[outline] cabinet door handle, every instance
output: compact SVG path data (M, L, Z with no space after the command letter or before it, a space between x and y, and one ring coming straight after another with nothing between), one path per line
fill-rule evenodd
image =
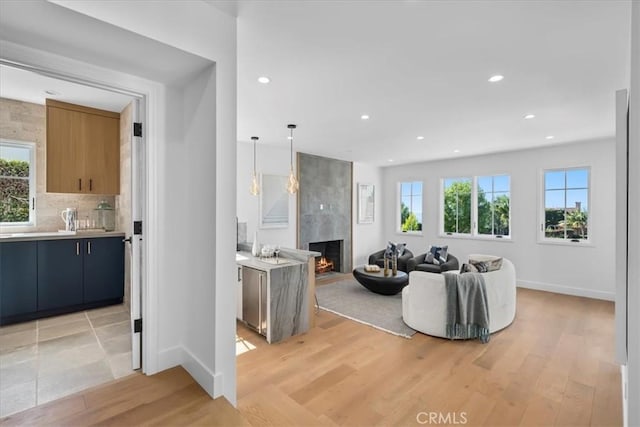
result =
M91 253L91 241L88 241L87 246L87 254L90 255Z
M79 189L81 192L82 188L82 180L80 177L78 180L79 185Z
M80 242L76 242L76 255L79 256L80 254Z
M89 191L92 191L92 179L90 179L89 182Z

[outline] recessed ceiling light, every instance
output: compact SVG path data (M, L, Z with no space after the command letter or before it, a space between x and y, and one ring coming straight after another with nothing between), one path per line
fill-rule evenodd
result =
M453 151L454 153L458 153L461 151L458 149L454 149Z
M361 119L363 120L367 120L371 117L370 116L366 114L362 114L364 115L361 115Z
M392 159L388 159L388 162L392 162L395 160Z
M57 96L62 95L58 92L53 90L45 90L45 94L53 96Z
M500 75L494 75L489 78L488 81L493 83L494 82L498 82L502 80L503 80L504 76Z
M548 140L554 139L554 136L553 135L549 135L544 138Z
M263 84L268 84L270 82L270 78L269 78L265 76L262 76L258 78L258 82L262 83Z
M522 117L525 119L532 119L536 117L534 114L527 114Z
M417 136L417 140L424 140L424 136Z

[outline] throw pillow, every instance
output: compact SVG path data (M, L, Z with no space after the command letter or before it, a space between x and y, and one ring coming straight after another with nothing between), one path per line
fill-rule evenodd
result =
M475 263L482 262L486 264L487 266L488 272L495 271L501 269L502 265L502 257L498 257L494 258L482 260L469 259L469 263Z
M395 244L389 241L385 252L385 257L387 258L391 258L394 253L395 253L397 249Z
M398 257L400 257L404 254L406 247L406 243L397 243L396 245Z
M440 263L446 263L448 258L448 245L446 245L441 247L440 256Z
M448 246L441 246L443 247L435 246L430 246L428 251L425 257L425 263L436 264L434 265L439 265L446 262L448 254L447 255Z
M488 268L488 263L483 261L476 261L474 262L470 261L469 264L473 265L477 271L477 272L481 273L485 273L489 271Z
M463 263L461 269L460 268L460 273L474 272L478 272L478 269L472 264L467 263Z

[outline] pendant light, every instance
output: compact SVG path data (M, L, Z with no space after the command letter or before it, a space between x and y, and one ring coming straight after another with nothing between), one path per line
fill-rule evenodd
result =
M287 182L286 190L291 194L295 194L299 188L299 183L294 173L293 168L293 131L297 126L294 124L290 124L287 126L290 131L290 137L289 135L290 145L290 157L291 155L290 164L290 173Z
M253 167L251 183L249 190L251 195L257 196L260 192L260 188L258 182L256 170L256 142L260 139L256 136L252 136L251 139L253 142Z

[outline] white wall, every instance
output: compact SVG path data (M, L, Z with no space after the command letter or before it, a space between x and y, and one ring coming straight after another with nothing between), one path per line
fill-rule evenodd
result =
M381 168L369 165L353 162L353 214L352 223L353 243L352 258L354 266L366 264L370 254L384 247L388 239L383 235L383 203L384 197ZM252 196L249 192L253 162L253 148L252 143L238 142L237 153L237 214L239 222L247 222L247 240L252 243L254 231L258 222L259 208L259 196ZM282 175L288 175L290 157L288 149L263 145L258 142L257 149L257 173L264 173ZM283 247L296 248L297 215L296 208L297 200L296 196L291 196L289 208L289 224L288 228L270 229L258 229L258 241L263 244L275 244ZM357 183L369 183L375 185L375 219L373 224L357 224Z
M629 276L628 303L628 388L628 406L629 414L628 425L633 426L640 425L640 407L637 403L640 399L640 224L637 219L640 215L640 2L632 2L632 16L630 88L629 133L629 173L629 261L628 272Z
M559 146L416 164L387 168L384 172L384 188L386 199L384 215L386 235L408 243L408 248L417 255L426 251L430 244L448 245L450 251L463 263L471 253L488 253L506 257L513 261L516 268L519 286L528 287L562 293L614 300L615 280L611 267L615 244L615 217L612 211L615 207L615 148L613 139L607 139ZM487 240L439 237L440 178L476 175L509 174L511 178L511 226L512 240ZM538 194L541 169L590 165L591 169L591 201L589 230L594 245L577 247L538 243ZM423 225L424 235L420 237L397 233L396 212L397 183L410 180L423 180Z
M353 206L352 210L353 214L352 222L353 244L353 266L355 267L367 264L369 255L384 248L388 240L393 240L394 236L387 238L383 232L384 227L383 207L388 201L389 194L384 192L381 168L361 163L353 162ZM374 222L371 224L358 224L358 184L374 184L375 203L374 208Z
M259 223L259 205L260 195L254 196L249 193L253 166L253 143L237 142L237 212L238 222L247 222L247 241L253 242L254 231ZM258 141L256 148L256 169L258 174L264 173L274 175L288 176L290 168L290 150L265 144ZM277 245L288 248L296 248L297 212L297 195L289 195L289 225L285 228L268 229L258 228L258 241L262 244Z
M158 301L158 311L150 313L152 319L157 316L159 352L157 368L163 369L180 362L212 397L223 395L236 404L235 352L235 295L233 286L235 274L235 217L233 208L236 204L236 19L202 2L192 1L186 8L184 3L168 1L154 2L68 1L61 0L54 3L211 60L215 62L215 72L208 70L191 81L182 95L184 111L191 113L180 118L167 117L168 122L184 119L184 136L160 148L152 170L151 191L157 191L152 209L159 208L156 228L159 246L152 246L155 272L150 272L158 281L150 283ZM161 176L173 173L166 168L170 165L184 175L176 181L169 183ZM191 218L185 219L185 211L194 212ZM185 205L175 205L178 200L183 200ZM174 307L183 303L188 307Z

